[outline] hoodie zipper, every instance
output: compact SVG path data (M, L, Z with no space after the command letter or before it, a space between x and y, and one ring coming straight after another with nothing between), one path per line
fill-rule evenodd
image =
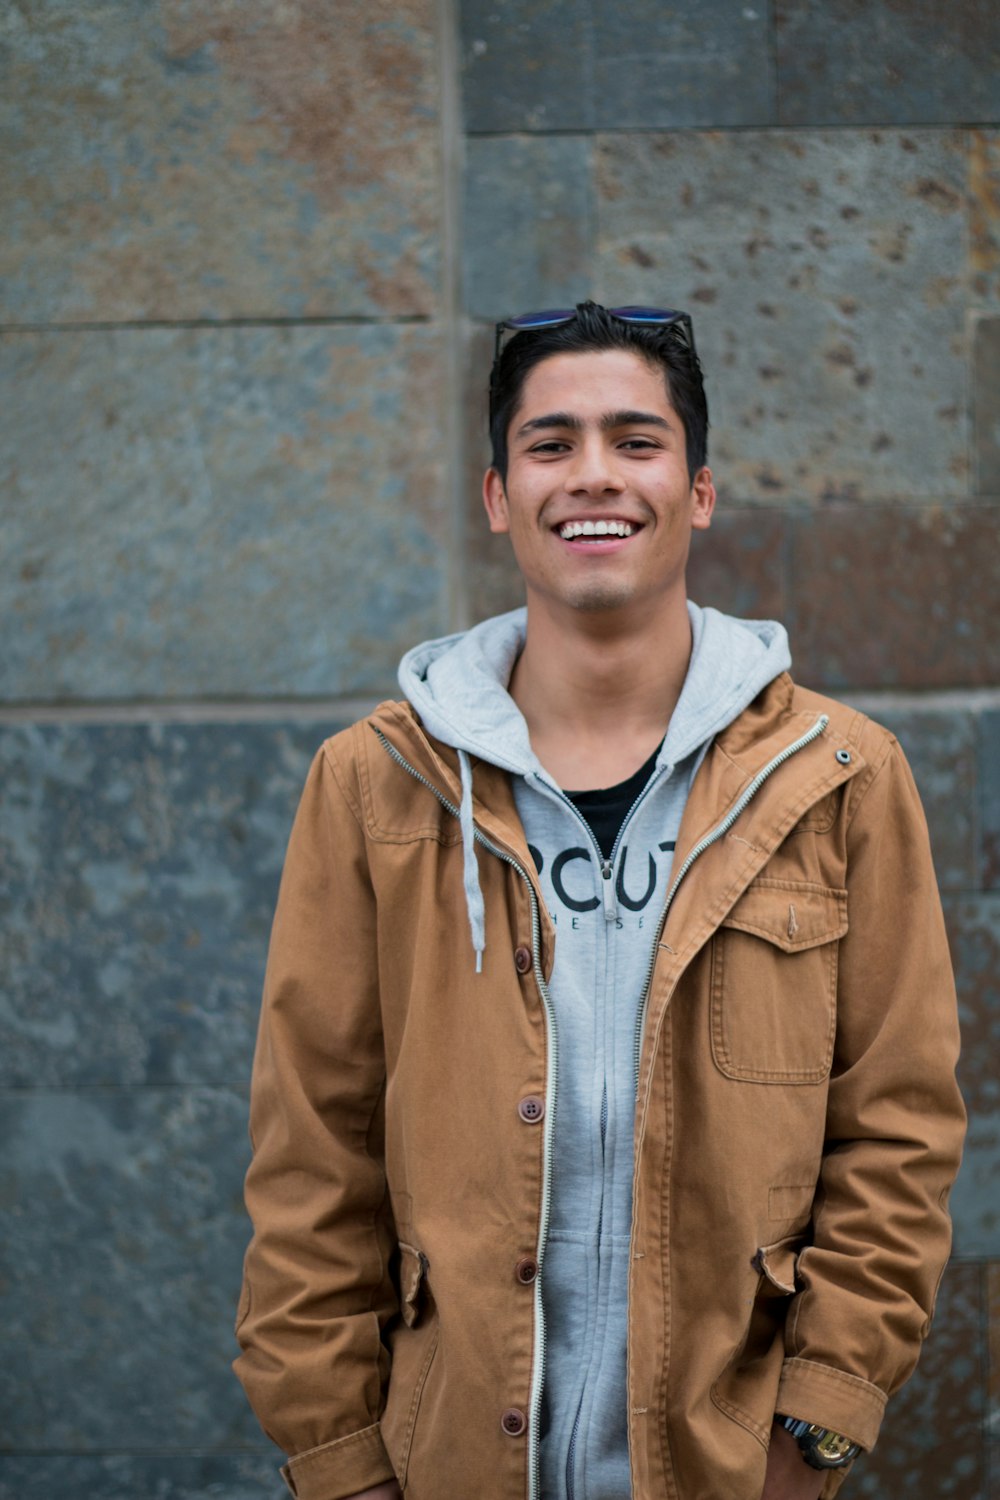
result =
M811 729L780 752L756 774L724 818L695 844L683 862L667 893L651 952L637 1017L634 1041L634 1064L637 1093L640 1073L642 1044L649 993L659 947L669 911L681 882L699 857L728 832L769 777L790 758L821 735L829 723L829 716L821 715Z
M547 1057L541 1198L535 1258L539 1269L534 1282L534 1333L528 1423L528 1500L540 1500L540 1466L539 1431L546 1351L546 1336L542 1298L542 1279L551 1208L552 1154L556 1099L558 1054L556 1021L540 960L541 926L538 899L529 874L518 860L474 826L474 840L517 872L524 882L530 900L533 968L543 1005L547 1034ZM375 732L383 747L394 761L431 792L445 809L456 818L460 818L459 808L405 758L378 728Z
M614 878L614 865L619 848L628 823L659 777L659 770L655 770L642 790L633 802L619 827L610 855L606 857L590 825L570 798L561 789L552 787L535 772L534 777L548 792L555 792L571 811L582 825L597 855L597 860L602 879L602 893L605 921L616 921L618 914Z

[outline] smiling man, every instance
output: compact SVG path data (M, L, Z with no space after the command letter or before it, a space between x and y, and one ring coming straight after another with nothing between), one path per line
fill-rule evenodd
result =
M860 714L794 685L782 626L732 619L689 602L684 578L692 530L710 527L716 495L706 457L707 409L690 320L681 312L586 305L502 322L489 391L493 461L483 485L489 527L508 535L525 584L527 608L409 651L399 671L404 697L325 743L316 757L292 833L272 939L254 1078L248 1203L255 1223L237 1329L245 1351L236 1366L264 1427L290 1456L285 1478L301 1500L761 1500L827 1500L875 1441L887 1398L913 1371L949 1247L947 1203L965 1121L954 1078L957 1038L954 992L924 823L912 779L895 740Z

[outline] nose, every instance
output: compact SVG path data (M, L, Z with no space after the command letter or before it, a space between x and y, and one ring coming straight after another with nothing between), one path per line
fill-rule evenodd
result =
M578 446L566 477L566 488L569 493L590 495L595 497L621 493L625 487L624 481L618 473L611 453L601 435L593 434Z

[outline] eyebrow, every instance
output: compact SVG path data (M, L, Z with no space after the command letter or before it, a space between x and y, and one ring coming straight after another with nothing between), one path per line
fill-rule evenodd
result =
M604 413L599 424L602 431L609 431L619 427L642 425L671 430L671 424L658 414L632 409L624 409ZM585 423L577 416L567 412L554 412L529 420L517 430L516 437L522 437L536 431L557 428L578 431L583 429Z

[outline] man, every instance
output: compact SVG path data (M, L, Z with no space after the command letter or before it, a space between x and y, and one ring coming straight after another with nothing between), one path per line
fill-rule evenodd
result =
M272 940L254 1079L248 1201L255 1224L240 1315L238 1371L267 1432L292 1456L285 1477L300 1500L446 1500L806 1500L833 1495L858 1452L874 1445L886 1398L913 1369L950 1243L946 1204L965 1121L954 1078L957 1041L954 995L922 811L896 742L861 715L793 685L782 626L731 619L688 603L684 577L692 530L710 526L716 494L706 459L707 410L690 321L683 313L586 305L500 324L491 387L492 462L483 489L490 529L510 536L528 608L410 651L400 669L405 698L327 742L315 760L292 835Z

